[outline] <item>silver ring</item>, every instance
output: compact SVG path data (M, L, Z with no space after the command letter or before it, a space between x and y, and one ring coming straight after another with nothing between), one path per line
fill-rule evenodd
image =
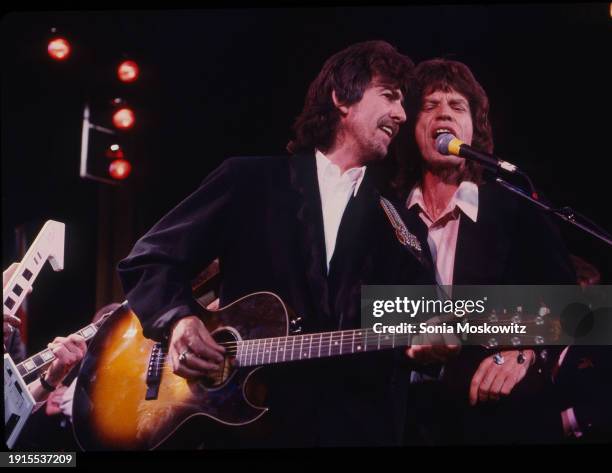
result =
M493 357L494 363L497 365L503 365L505 361L505 360L502 354L500 353L496 353Z
M522 350L520 350L518 355L517 358L517 363L520 364L521 364L525 363L526 359Z
M180 354L178 358L179 362L185 362L187 358L187 354L191 352L190 351L189 348L181 353Z

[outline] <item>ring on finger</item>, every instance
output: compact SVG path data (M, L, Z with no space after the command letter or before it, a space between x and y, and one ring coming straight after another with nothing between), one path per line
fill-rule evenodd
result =
M185 362L187 358L187 354L191 352L189 349L187 349L180 353L180 354L178 358L179 362Z
M505 360L502 354L500 353L495 353L497 354L493 355L493 360L496 365L503 365L505 361Z

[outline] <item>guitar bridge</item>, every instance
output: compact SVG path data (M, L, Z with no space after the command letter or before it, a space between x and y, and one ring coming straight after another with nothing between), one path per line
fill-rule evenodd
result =
M161 375L165 359L166 351L162 345L162 343L156 343L153 347L149 361L146 380L147 388L145 400L154 400L158 398L159 388L161 381Z

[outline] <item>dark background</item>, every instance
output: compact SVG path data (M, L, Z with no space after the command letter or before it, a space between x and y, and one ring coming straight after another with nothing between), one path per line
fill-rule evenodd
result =
M612 21L608 2L603 4L435 6L332 8L270 8L152 11L47 12L14 12L2 18L2 210L3 268L16 259L14 231L20 225L31 240L50 217L67 223L65 271L54 275L48 264L37 280L29 302L29 351L39 351L52 337L84 326L100 306L123 298L111 269L145 230L195 188L207 173L228 156L282 154L307 88L327 57L354 42L384 38L416 62L440 55L467 63L490 96L496 154L528 171L538 188L555 203L571 206L612 231L608 175L610 119L610 45ZM133 169L131 179L117 187L78 178L82 112L86 100L92 105L92 122L109 126L111 98L121 95L136 110L137 124L129 134ZM612 251L599 241L560 224L571 252L598 266L604 283L612 283ZM45 52L51 26L70 40L73 50L67 62L53 62ZM142 71L138 81L128 85L118 82L115 70L122 57L136 59Z

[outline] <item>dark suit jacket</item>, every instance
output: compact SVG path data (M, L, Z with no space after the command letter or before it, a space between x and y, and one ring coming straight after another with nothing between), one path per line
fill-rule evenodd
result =
M612 438L612 350L610 346L578 346L570 346L556 377L555 395L557 399L559 411L572 407L582 435L581 442L603 442L610 443ZM605 313L599 315L609 319L612 315L612 309L607 308Z
M478 217L476 222L462 215L459 227L453 278L453 285L541 285L576 284L576 276L567 251L556 227L547 216L527 202L494 184L484 184L479 187ZM541 441L554 436L552 423L560 419L557 412L547 411L545 431L537 431L541 418L535 416L546 407L545 392L550 373L562 348L549 346L545 348L547 357L546 362L540 361L535 369L530 369L527 376L515 389L508 400L468 408L469 383L480 362L492 353L478 347L466 346L457 358L446 365L444 384L413 387L413 399L421 398L421 415L423 424L434 424L437 431L424 434L431 439L425 443L481 443L496 442L507 443L522 440ZM408 211L407 220L420 238L426 238L426 233L414 223L419 218L416 206Z
M229 159L204 180L200 188L159 221L136 245L128 257L119 263L119 272L129 303L142 321L145 336L159 340L174 321L198 310L191 294L190 278L218 256L222 275L220 295L222 305L255 291L274 291L302 318L305 331L315 332L359 327L360 321L360 287L365 284L429 284L434 278L398 241L378 202L379 196L367 171L356 196L350 200L342 219L333 258L327 275L322 215L314 154L290 157L257 157ZM274 419L274 438L266 445L386 445L400 443L403 424L409 371L398 352L387 352L358 357L305 363L271 369L270 418Z

